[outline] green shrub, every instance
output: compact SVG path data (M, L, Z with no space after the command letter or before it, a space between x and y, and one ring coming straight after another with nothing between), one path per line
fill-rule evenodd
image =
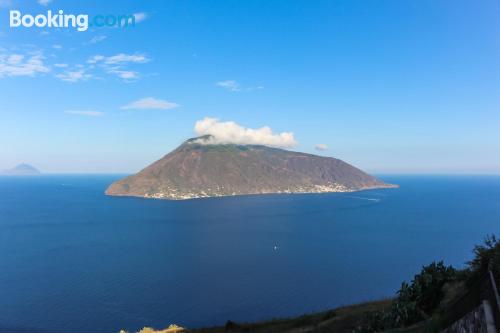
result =
M463 289L464 284L469 287L487 274L488 270L492 271L499 284L500 282L500 241L494 235L486 236L483 244L474 246L474 258L468 264L465 270L456 270L450 266L445 266L443 262L434 262L422 268L421 272L414 277L410 284L403 282L396 299L392 303L389 310L367 313L361 326L354 331L360 333L380 332L391 329L406 327L427 319L434 315L439 315L439 306L445 296L446 291L461 285ZM453 295L447 294L449 299L446 303L453 303ZM444 288L445 284L449 288Z
M492 271L498 282L500 282L497 277L500 277L500 241L493 235L489 235L484 239L484 244L475 246L473 252L475 257L470 261L468 263L468 271L469 275L467 280L469 286L482 277L490 270Z
M428 318L438 308L439 304L444 296L443 288L444 284L455 279L457 271L450 266L445 266L443 262L434 263L423 267L420 273L416 275L410 284L404 282L398 292L397 298L393 301L389 310L369 313L365 319L364 323L355 332L361 333L378 332L394 328L405 327L412 325Z

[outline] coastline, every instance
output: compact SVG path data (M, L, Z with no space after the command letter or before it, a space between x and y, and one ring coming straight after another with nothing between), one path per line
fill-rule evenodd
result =
M365 186L358 189L351 189L345 188L341 189L325 186L317 186L316 189L308 189L303 191L299 190L287 191L276 191L247 193L211 194L209 195L203 192L202 193L185 195L167 196L163 193L147 194L144 195L136 194L109 193L109 188L105 191L105 195L117 197L133 197L137 198L150 199L174 201L192 200L214 198L245 196L272 195L289 194L315 194L338 193L349 193L360 192L369 190L384 189L395 189L401 187L396 184L384 184L383 185Z

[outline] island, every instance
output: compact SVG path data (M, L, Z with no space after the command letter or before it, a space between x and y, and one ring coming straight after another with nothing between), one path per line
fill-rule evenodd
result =
M136 174L117 181L109 186L105 193L114 196L131 196L149 198L177 200L198 198L243 195L285 193L313 193L350 192L370 189L393 188L398 185L388 184L339 159L286 150L260 145L212 144L211 135L201 136L186 141L173 151Z
M8 175L13 176L11 175L19 176L36 175L40 175L41 173L39 170L32 166L28 164L23 163L18 165L11 169L5 170L1 172L0 171L0 175Z

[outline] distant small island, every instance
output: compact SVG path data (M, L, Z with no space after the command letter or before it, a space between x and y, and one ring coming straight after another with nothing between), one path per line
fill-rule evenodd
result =
M0 175L15 175L19 176L36 175L40 175L41 173L39 170L32 166L28 164L23 163L18 165L11 169L5 170L1 172L0 171Z
M398 187L396 185L388 184L338 159L291 151L260 145L212 144L212 136L208 135L190 139L173 151L136 174L113 183L106 191L106 195L121 196L133 196L149 198L177 200L198 198L256 194L289 193L311 193L350 192L371 189Z

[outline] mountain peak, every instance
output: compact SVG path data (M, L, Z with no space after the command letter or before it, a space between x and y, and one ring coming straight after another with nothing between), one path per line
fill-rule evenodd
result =
M4 171L0 174L7 175L37 175L41 174L39 170L34 167L30 165L25 163L21 163L13 168Z
M225 142L221 142L214 136L209 134L201 136L192 138L185 141L179 148L186 147L197 149L213 150L222 149L237 149L241 150L256 149L267 149L272 150L287 151L283 149L260 144L251 144L239 143Z
M212 135L208 134L207 135L203 135L198 137L191 138L185 141L187 143L201 143L199 144L207 143L211 140L213 140L216 138Z

